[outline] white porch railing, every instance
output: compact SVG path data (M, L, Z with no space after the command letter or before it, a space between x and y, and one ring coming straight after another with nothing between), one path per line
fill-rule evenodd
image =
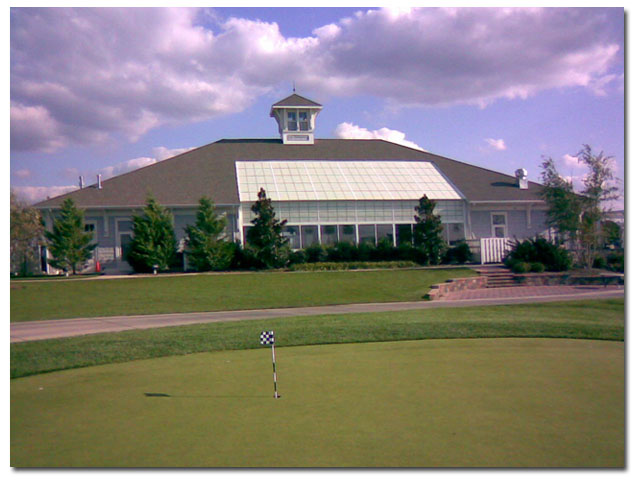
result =
M501 263L511 248L509 244L509 238L480 238L480 250L481 264L490 263Z

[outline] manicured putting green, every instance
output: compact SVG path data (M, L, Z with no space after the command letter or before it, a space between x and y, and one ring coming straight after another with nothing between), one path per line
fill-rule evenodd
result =
M270 349L216 352L139 361L58 372L11 381L11 467L513 467L623 467L625 443L624 342L553 339L459 339L292 347L276 349L280 399L273 399Z

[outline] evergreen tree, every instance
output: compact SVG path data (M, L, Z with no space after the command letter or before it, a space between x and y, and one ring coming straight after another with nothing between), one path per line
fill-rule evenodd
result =
M40 271L34 267L39 263L38 251L37 247L43 238L44 230L44 225L39 211L32 207L28 206L17 199L13 191L10 191L10 248L11 268L12 272L18 272L23 276L34 270Z
M215 205L209 198L203 197L199 202L195 225L189 225L185 228L187 248L187 254L190 262L198 271L225 270L230 266L234 252L233 245L225 240L225 232L226 220L224 216L218 216L215 212Z
M76 207L74 201L68 197L61 205L61 209L53 224L53 230L44 232L48 242L48 246L51 257L47 263L66 272L70 270L75 275L79 266L90 258L97 244L92 244L93 234L84 230L84 212Z
M136 271L146 272L158 270L165 271L176 264L177 260L176 251L176 241L173 226L173 217L167 209L158 204L153 197L149 196L145 207L141 215L133 217L133 237L125 257Z
M270 198L267 198L265 190L261 188L258 194L258 199L250 209L255 214L255 218L251 220L252 225L247 232L247 242L257 258L265 267L269 268L280 267L284 266L288 257L288 240L284 237L282 231L288 220L278 220Z
M414 245L425 252L428 264L433 265L439 264L446 249L446 245L442 236L443 228L441 221L440 216L434 213L436 203L428 198L425 194L419 201L419 205L414 208L417 214L414 218L416 222L413 235L414 239Z

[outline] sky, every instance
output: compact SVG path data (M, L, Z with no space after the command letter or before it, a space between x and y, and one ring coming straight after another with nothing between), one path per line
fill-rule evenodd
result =
M316 123L316 138L380 138L512 175L517 168L526 168L531 181L539 181L542 157L552 157L563 175L571 178L578 191L586 170L576 157L584 144L615 158L614 169L622 190L625 171L625 13L623 8L461 8L313 8L190 8L186 9L58 8L11 8L10 15L10 185L18 197L30 203L77 188L80 174L91 185L100 173L103 179L158 162L182 152L225 138L278 138L277 124L269 115L271 105L292 93L294 84L297 93L324 105ZM623 209L623 197L611 207Z

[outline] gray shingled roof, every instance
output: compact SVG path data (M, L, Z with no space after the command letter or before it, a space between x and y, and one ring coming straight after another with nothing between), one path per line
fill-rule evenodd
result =
M320 107L323 106L313 101L301 96L297 94L293 94L288 97L275 103L272 107L285 107L289 106L298 107Z
M239 204L235 168L235 162L241 160L381 160L432 161L440 170L462 193L470 201L540 201L541 185L531 181L527 190L519 189L515 177L382 140L319 139L312 145L285 145L278 139L239 139L235 140L221 140L146 167L103 181L101 190L92 185L36 204L39 208L58 207L65 198L72 198L80 208L138 207L145 204L148 194L152 193L158 202L167 206L196 206L200 198L205 195L211 197L217 205Z

